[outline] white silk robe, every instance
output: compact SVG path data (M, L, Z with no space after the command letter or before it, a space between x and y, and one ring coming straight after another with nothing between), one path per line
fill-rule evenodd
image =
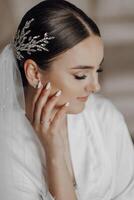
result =
M89 98L85 105L85 109L80 113L75 115L71 114L67 114L69 140L71 156L75 177L77 185L75 190L78 200L134 200L134 147L127 127L123 116L109 100L98 94L92 94ZM0 115L0 119L5 124L5 128L0 128L0 200L54 200L54 198L49 191L47 186L47 182L43 175L46 172L45 169L46 164L45 159L45 154L40 142L35 133L31 125L25 116L24 110L17 110L19 111L6 112L2 115ZM15 117L15 121L11 123L11 117Z

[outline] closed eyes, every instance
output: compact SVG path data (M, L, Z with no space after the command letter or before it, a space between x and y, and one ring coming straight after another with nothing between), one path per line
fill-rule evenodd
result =
M79 80L84 79L88 76L85 75L81 76L75 75L74 74L75 79ZM104 71L102 68L100 68L95 72L100 73Z
M100 67L97 71L99 73L103 72L104 70L104 69Z

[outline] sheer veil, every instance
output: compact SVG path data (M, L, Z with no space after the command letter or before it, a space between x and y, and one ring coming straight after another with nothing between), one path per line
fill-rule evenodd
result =
M17 65L17 61L16 61L13 48L13 44L11 43L9 43L4 49L0 55L0 114L2 114L2 115L7 111L14 109L20 109L24 111L25 109L25 103L23 86L20 72Z
M11 43L5 47L0 55L0 162L0 179L1 177L0 186L0 196L3 199L17 199L16 195L19 195L16 192L21 190L15 190L15 188L19 189L23 188L27 190L27 184L25 185L23 181L21 182L20 180L28 180L24 173L24 169L28 168L30 177L32 181L36 184L36 188L41 188L44 182L44 178L40 179L37 177L42 177L40 173L41 169L44 164L44 151L39 140L32 127L27 119L25 115L25 102L23 84L20 72L17 63L14 52L13 44ZM34 170L38 173L36 179L30 170ZM34 163L33 165L31 162L31 158ZM47 186L45 188L43 185L44 191ZM21 171L23 173L20 175ZM29 186L32 187L32 184Z

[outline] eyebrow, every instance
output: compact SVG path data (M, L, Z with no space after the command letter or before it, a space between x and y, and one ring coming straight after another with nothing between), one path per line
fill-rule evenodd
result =
M81 65L77 66L70 69L89 69L94 68L94 66L90 66ZM100 67L104 61L104 56L100 64Z

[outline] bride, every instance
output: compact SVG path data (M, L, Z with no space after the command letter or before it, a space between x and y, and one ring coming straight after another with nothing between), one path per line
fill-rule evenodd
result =
M110 101L101 95L95 93L100 90L100 85L98 79L98 73L103 71L101 65L104 59L104 48L99 29L93 20L90 18L81 10L74 5L64 0L55 0L57 1L46 0L31 8L24 16L18 28L16 35L11 43L6 46L0 56L0 158L1 162L0 167L0 199L3 200L51 200L126 200L130 200L134 199L134 150L131 138L123 116Z

